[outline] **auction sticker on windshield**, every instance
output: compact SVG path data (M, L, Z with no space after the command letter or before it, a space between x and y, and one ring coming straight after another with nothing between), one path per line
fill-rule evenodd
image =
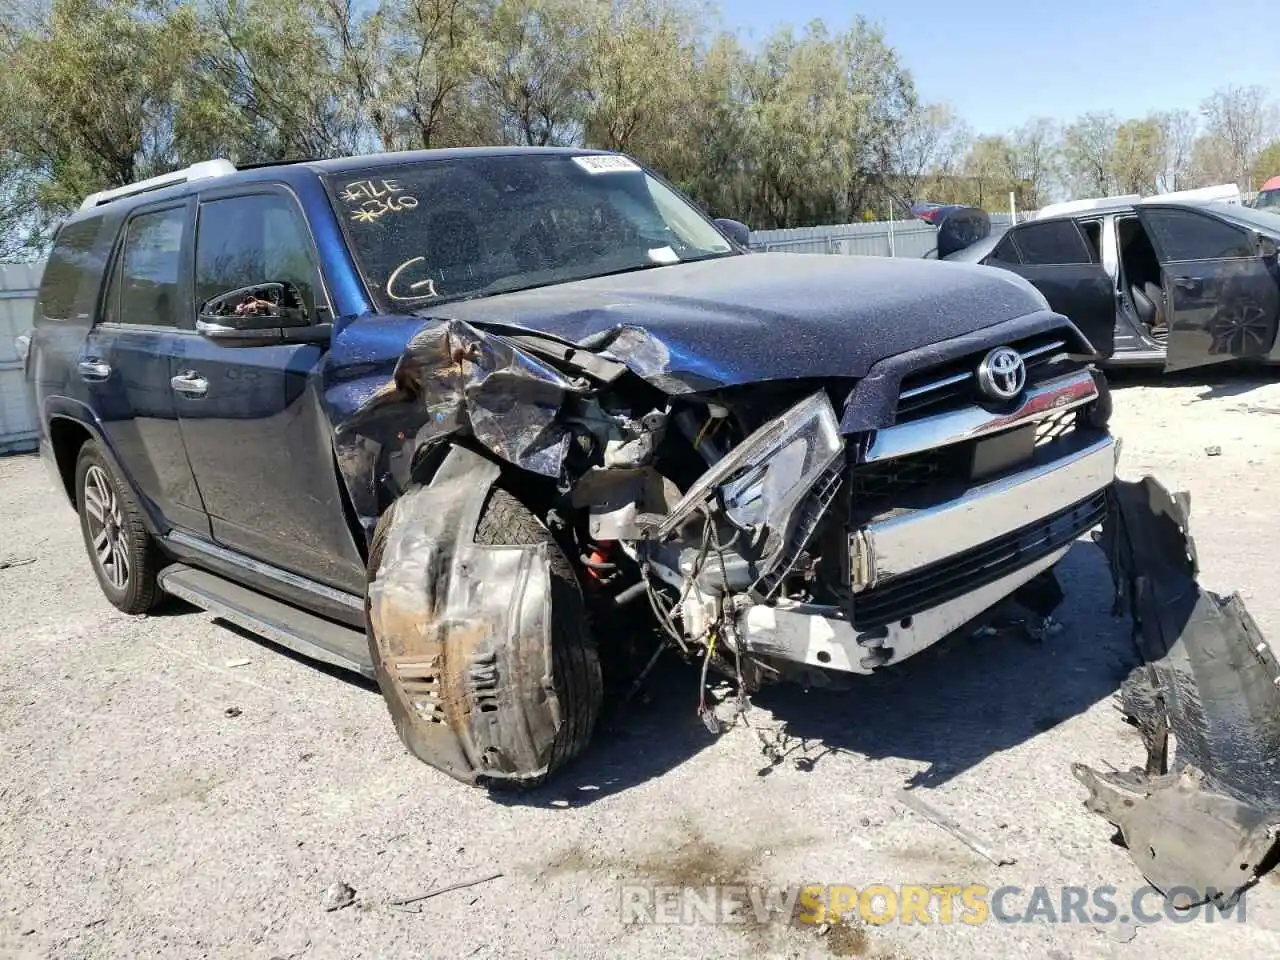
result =
M592 174L616 172L638 172L641 168L635 162L624 156L612 155L573 156L573 162L585 171Z

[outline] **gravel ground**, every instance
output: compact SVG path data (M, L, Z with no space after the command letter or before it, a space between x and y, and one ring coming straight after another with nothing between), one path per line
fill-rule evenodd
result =
M1140 741L1120 720L1111 699L1131 660L1126 624L1109 619L1110 579L1101 553L1083 540L1062 565L1064 633L1042 645L1004 636L951 642L845 695L781 689L760 695L749 719L716 739L695 719L696 675L677 663L659 676L651 702L549 788L513 801L467 789L411 759L399 744L377 690L306 663L179 603L145 619L121 616L101 598L83 550L76 520L33 456L0 459L0 559L33 557L35 562L0 570L0 615L7 627L0 660L0 956L289 958L866 956L904 960L931 957L1272 957L1280 955L1280 885L1268 878L1246 897L1246 920L1049 923L1044 912L1024 923L841 925L827 932L777 923L624 925L619 908L620 883L979 884L1025 888L1006 902L1008 912L1026 911L1033 886L1113 886L1121 913L1144 883L1102 819L1086 812L1070 762L1124 768L1141 761ZM1241 591L1263 630L1280 637L1280 592L1272 586L1280 385L1213 373L1196 380L1124 379L1116 385L1116 421L1126 476L1150 472L1193 495L1193 522L1206 586ZM996 867L894 798L907 783L1017 860ZM392 901L497 872L502 877L398 909ZM352 906L326 912L325 891L338 880L357 891ZM787 756L771 764L756 731L776 739L785 727Z

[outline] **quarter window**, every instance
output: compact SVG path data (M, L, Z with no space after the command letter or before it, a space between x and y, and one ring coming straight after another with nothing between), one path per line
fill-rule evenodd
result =
M1152 209L1145 214L1144 220L1150 227L1165 262L1247 258L1255 255L1246 232L1207 215L1180 209Z
M283 195L271 193L249 195L208 201L201 204L196 243L195 292L197 306L211 298L239 288L262 283L287 282L297 287L309 312L314 310L314 269L309 236L294 203Z
M117 302L108 304L108 319L127 324L177 326L181 267L181 251L187 208L180 206L138 215L128 222L121 256Z
M1029 224L1017 229L1014 240L1021 253L1023 263L1038 265L1083 264L1091 263L1092 259L1086 246L1073 222L1065 220Z
M1011 235L1006 234L1000 241L988 259L991 262L1018 264L1022 262L1017 249L1014 245Z
M101 252L95 250L103 222L100 216L68 224L58 232L42 278L39 297L39 315L50 320L69 320L89 313L97 293L103 266Z

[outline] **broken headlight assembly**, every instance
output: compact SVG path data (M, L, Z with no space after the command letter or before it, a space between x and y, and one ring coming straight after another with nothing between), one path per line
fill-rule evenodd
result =
M814 517L812 511L800 510L815 487L830 487L832 468L844 453L837 416L826 393L820 391L804 399L773 420L761 426L694 483L659 526L656 539L665 541L714 501L721 516L746 537L756 555L756 569L761 578L777 568L788 553L797 514L805 514L810 531L829 501L829 494L824 495Z

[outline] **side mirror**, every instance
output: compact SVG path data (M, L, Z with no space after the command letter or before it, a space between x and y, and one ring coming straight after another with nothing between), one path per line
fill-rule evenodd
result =
M749 227L738 221L725 218L719 218L713 221L723 234L735 243L744 248L750 248L751 232Z
M1280 251L1280 246L1274 238L1270 236L1256 232L1253 233L1254 247L1258 256L1267 259L1275 258Z
M211 298L200 306L197 321L197 333L223 346L260 346L278 344L326 342L331 334L331 324L312 324L299 289L289 282L271 282L242 287Z

